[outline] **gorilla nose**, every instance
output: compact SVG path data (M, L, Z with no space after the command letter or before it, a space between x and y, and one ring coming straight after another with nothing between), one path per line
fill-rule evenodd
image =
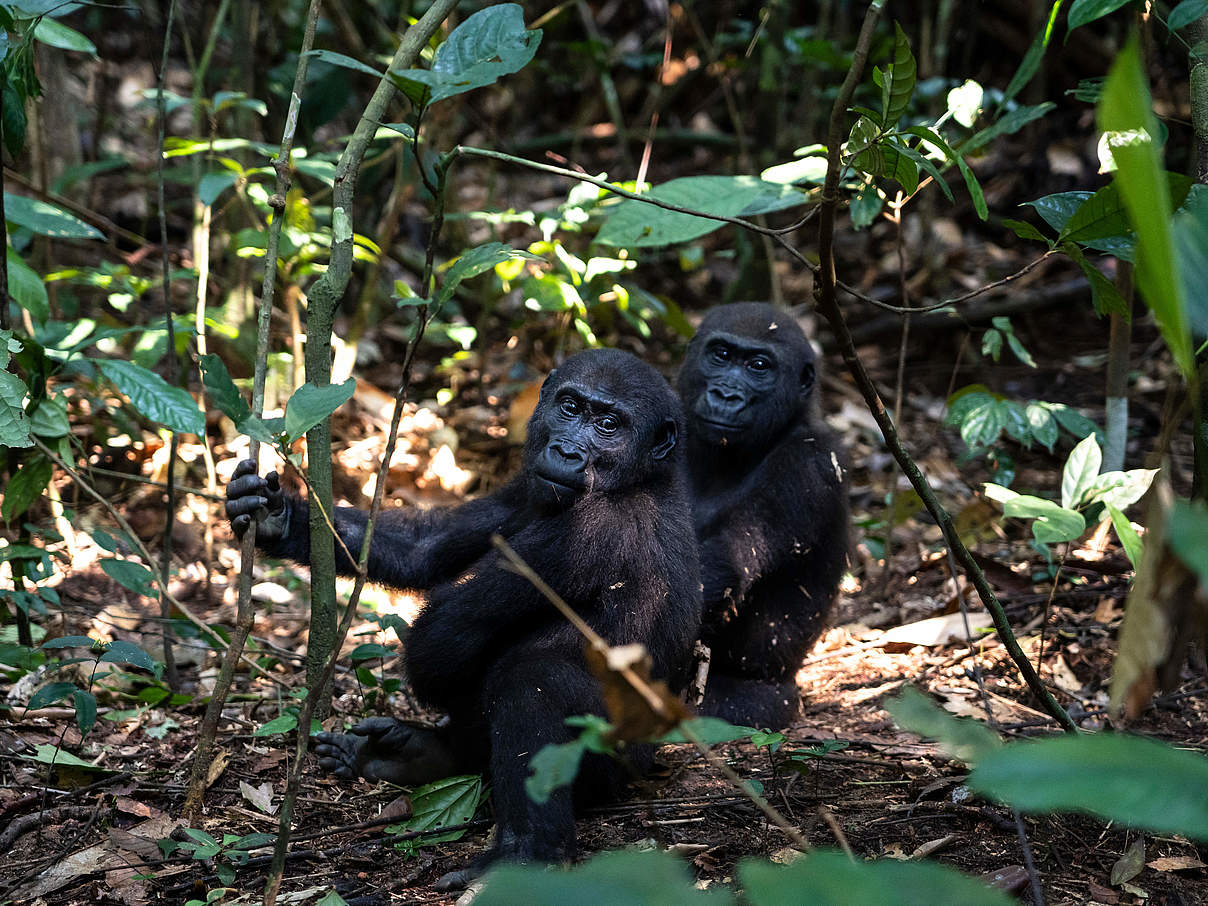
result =
M585 465L585 457L582 451L576 447L557 442L549 444L549 450L554 453L556 458L564 461L565 465L574 468L583 468Z
M709 388L708 394L712 402L716 404L720 404L730 407L734 407L743 402L745 397L739 392L731 388L714 386Z

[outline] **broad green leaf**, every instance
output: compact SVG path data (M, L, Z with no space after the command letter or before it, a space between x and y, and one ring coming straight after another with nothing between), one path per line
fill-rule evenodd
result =
M918 168L926 172L941 189L949 201L954 201L954 196L947 182L933 162L914 148L904 145L899 145L895 143L894 147L902 154L909 158L916 166L916 180Z
M991 399L971 409L961 423L960 431L962 439L969 448L974 449L987 446L995 441L1001 433L1004 426L1004 412L998 405L998 401Z
M98 561L103 571L126 589L141 595L152 597L156 596L154 580L154 575L147 567L133 561L115 558L105 558Z
M586 751L586 745L582 740L576 739L566 743L545 745L531 759L529 764L531 775L525 779L525 791L529 798L538 805L546 804L554 791L573 783L578 773L580 764Z
M1002 224L1013 231L1018 238L1036 240L1044 242L1049 242L1046 238L1035 226L1018 220L1010 219L1003 219Z
M1191 503L1185 500L1177 499L1168 517L1168 534L1170 546L1178 556L1199 578L1203 588L1208 591L1208 509L1201 503Z
M917 72L916 62L911 51L909 39L899 23L895 22L895 44L893 61L885 72L883 89L882 118L882 126L891 127L895 125L907 108L915 87Z
M287 404L285 415L285 431L291 442L301 437L311 428L330 416L333 412L350 399L355 391L355 378L349 378L340 385L330 384L319 387L311 383L306 383L292 394Z
M0 115L2 126L4 146L14 158L19 157L23 149L27 123L25 112L25 103L26 99L14 84L12 79L3 79L3 111Z
M1082 438L1093 433L1102 444L1102 431L1093 421L1070 407L1063 404L1044 402L1039 404L1050 411L1061 427L1075 437Z
M131 362L115 359L90 359L117 388L129 398L131 404L143 415L166 426L179 433L189 433L200 435L204 432L204 417L191 395L182 388L169 386L159 375Z
M378 643L364 643L356 647L348 656L351 661L355 662L363 660L382 658L389 658L394 656L396 652Z
M1176 362L1189 379L1194 379L1195 365L1180 273L1175 259L1171 223L1171 204L1157 141L1158 129L1151 107L1150 95L1141 67L1135 35L1116 58L1108 77L1098 111L1099 126L1107 135L1108 143L1117 166L1117 181L1137 237L1137 271L1138 285Z
M82 735L86 735L95 725L97 717L97 700L93 694L84 690L78 689L73 692L73 702L76 713L76 723Z
M208 206L212 205L223 192L234 185L239 177L236 173L225 171L210 173L203 176L198 187L198 197L202 204Z
M1003 336L1000 330L994 329L988 329L983 336L981 349L982 355L989 357L995 362L999 361L1003 344Z
M1069 541L1079 538L1086 528L1085 520L1081 513L1060 506L1054 502L1029 495L1021 495L1004 502L1003 507L1005 516L1013 518L1033 518L1032 531L1037 540L1045 544Z
M413 815L407 821L387 827L387 833L397 834L411 831L437 829L452 825L462 824L472 820L477 809L482 800L482 779L480 775L455 775L419 787L411 792ZM448 841L458 839L465 833L461 830L424 837L425 841L431 843Z
M471 15L438 47L429 70L391 70L387 75L416 105L422 107L473 89L490 85L502 77L518 71L531 61L541 41L541 30L525 30L523 8L517 4L505 3L490 6Z
M242 852L251 850L267 846L275 842L276 838L276 834L266 833L250 833L239 837L230 844L228 848L235 851Z
M858 230L866 228L872 224L883 208L883 201L880 192L876 186L870 183L864 186L851 200L849 210L853 228Z
M224 362L216 354L208 354L200 357L199 363L204 384L214 404L237 425L251 417L251 410L230 377Z
M1188 321L1195 336L1208 336L1208 293L1201 290L1208 285L1208 186L1197 186L1192 191L1183 209L1176 212L1173 229L1177 252L1177 258L1182 274L1184 287L1202 289L1198 292L1189 292L1186 297Z
M975 763L1001 745L999 738L988 726L970 718L956 717L943 710L929 698L911 686L906 686L898 697L888 700L884 706L897 723L905 729L929 739L935 740L946 753L967 763Z
M1099 474L1102 462L1102 452L1094 435L1089 435L1077 444L1070 454L1064 466L1061 488L1062 507L1072 510L1082 502L1085 493L1092 485Z
M1106 507L1114 528L1124 550L1134 570L1138 569L1141 562L1142 552L1142 541L1126 515L1119 509L1109 503Z
M1099 503L1116 507L1123 510L1137 501L1147 492L1158 470L1138 469L1126 471L1111 471L1100 474L1084 492L1081 502L1086 504Z
M263 419L251 415L235 424L238 431L263 443L273 445L277 444L284 429L284 418Z
M1085 243L1086 241L1128 234L1131 228L1123 201L1120 196L1118 185L1114 182L1097 191L1084 201L1068 219L1058 239Z
M65 437L70 431L70 424L66 408L65 397L59 396L42 399L30 420L32 433L39 437L46 438L52 438Z
M33 319L40 324L45 323L49 316L49 302L47 290L42 279L20 256L10 245L7 250L7 257L9 280L9 291L11 299L28 312Z
M734 725L720 718L712 717L694 717L684 722L684 726L706 745L712 745L725 742L748 738L757 732L756 728ZM675 744L688 742L687 738L680 729L675 729L666 734L657 741L661 744Z
M79 32L53 19L45 17L39 20L36 28L33 33L35 38L42 43L59 49L84 53L95 57L97 53L96 46L89 39Z
M1022 204L1032 207L1049 226L1060 233L1064 231L1068 222L1073 216L1089 199L1093 193L1085 191L1071 191L1053 194Z
M308 51L309 55L324 62L337 66L373 76L378 79L382 79L383 73L349 56L326 49Z
M100 659L101 662L110 663L127 664L154 672L156 668L156 662L141 648L133 643L121 640L115 640L109 644Z
M72 647L82 647L91 649L94 645L100 643L88 636L76 635L60 637L44 642L41 647L45 649L50 650Z
M253 735L257 737L288 733L294 730L298 725L298 716L293 713L286 713L265 723L254 731Z
M105 769L83 760L69 752L49 744L36 744L34 755L19 755L20 758L43 764L62 766L94 771L104 771Z
M804 157L767 168L760 173L760 178L766 182L781 184L796 184L801 183L820 184L824 183L827 166L826 156L818 155Z
M25 707L30 710L34 710L45 707L60 701L74 694L79 688L72 682L55 682L42 687L33 694Z
M972 170L962 156L957 155L955 159L973 203L975 211L982 221L986 221L988 217L988 207L981 186Z
M1105 16L1126 5L1131 0L1074 0L1068 15L1068 27L1069 31Z
M448 269L436 298L436 306L442 305L451 299L458 285L463 281L479 275L508 260L517 258L539 260L538 256L511 247L502 243L491 242L464 252Z
M1208 15L1208 0L1181 0L1171 11L1167 19L1167 27L1172 31L1176 31Z
M1029 403L1025 409L1025 414L1028 420L1032 437L1051 452L1059 437L1059 429L1057 423L1050 412L1045 408L1035 403Z
M485 885L474 901L477 906L564 906L576 903L615 906L733 906L734 898L726 889L697 890L688 864L669 853L658 851L640 852L623 850L602 853L571 869L532 865L500 864L485 876Z
M1027 812L1078 811L1127 826L1165 833L1177 833L1208 841L1208 796L1200 794L1208 788L1208 759L1198 753L1180 750L1153 740L1117 733L1057 737L1011 745L986 756L976 765L968 780L970 788Z
M752 176L697 176L676 179L653 188L646 195L665 202L711 214L730 217L749 216L801 205L806 201L806 196L790 186L769 183ZM597 241L606 245L630 247L662 246L692 240L716 230L725 225L720 221L666 210L639 200L626 198L615 206L607 217L597 236Z
M874 904L882 906L1011 906L1018 901L978 879L967 876L952 868L932 862L888 859L869 861L853 860L843 853L832 851L814 851L784 866L760 859L746 858L739 865L738 874L744 893L744 901L752 906L789 906L794 903L815 906L851 906L855 904Z
M3 493L3 500L0 504L0 519L7 523L20 516L39 498L48 485L53 473L52 462L45 456L39 454L25 461L17 472L13 475Z
M1130 306L1113 282L1109 279L1079 251L1075 252L1077 247L1073 245L1073 249L1066 247L1067 254L1077 263L1087 279L1092 293L1092 302L1096 312L1099 316L1115 314L1128 318L1131 312Z
M36 235L42 235L54 238L75 239L105 239L103 233L63 209L45 202L5 192L4 197L6 220L14 225L25 228Z

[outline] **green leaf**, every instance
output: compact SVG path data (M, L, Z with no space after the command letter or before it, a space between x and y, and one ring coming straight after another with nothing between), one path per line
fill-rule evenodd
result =
M1201 503L1191 503L1185 500L1176 500L1168 518L1168 536L1171 547L1181 560L1199 577L1202 587L1208 591L1208 509Z
M986 221L988 217L988 208L983 191L975 175L963 157L958 155L954 158L961 173L977 214L982 221Z
M1045 447L1051 452L1059 437L1059 429L1056 421L1049 410L1035 403L1029 403L1025 409L1025 413L1033 439Z
M1171 11L1167 19L1167 26L1172 32L1183 28L1208 14L1208 0L1181 0Z
M99 662L127 664L154 672L156 668L156 663L145 651L135 644L121 640L116 640L109 643Z
M34 38L42 43L59 49L84 53L94 57L97 53L96 46L86 37L79 32L51 18L43 17L38 22L33 34Z
M54 238L75 239L105 239L104 234L77 217L54 205L24 196L4 192L5 220L36 234Z
M1096 191L1075 210L1066 223L1057 241L1068 240L1083 243L1092 240L1126 235L1131 232L1126 209L1120 196L1118 184L1114 182Z
M995 329L988 329L983 336L981 350L982 354L990 358L995 362L999 361L1003 343L1003 336L1001 332Z
M182 388L169 386L159 375L131 362L114 359L89 359L100 369L104 376L114 383L120 391L128 397L132 405L143 415L166 426L179 433L204 434L204 417L191 395Z
M298 725L297 715L293 713L286 713L265 723L254 731L253 736L258 737L288 733L294 730Z
M1053 194L1022 204L1032 207L1049 226L1060 233L1064 231L1068 222L1093 194L1086 191L1071 191Z
M294 392L288 401L285 414L285 431L291 443L301 437L311 428L330 416L333 412L350 399L355 391L355 379L349 377L343 384L330 384L320 387L308 382Z
M475 899L476 906L564 906L575 903L615 906L733 906L733 896L725 889L696 890L691 872L685 862L665 852L614 851L602 853L569 870L538 865L500 864L486 875L484 887ZM806 902L800 898L788 902Z
M911 686L906 686L898 697L888 700L884 705L896 722L905 729L929 739L935 740L946 753L967 763L975 763L999 748L1001 742L996 734L985 725L972 719L955 717L942 709L929 698Z
M1015 518L1033 518L1032 531L1035 538L1045 544L1071 541L1081 536L1086 528L1085 520L1081 513L1064 508L1051 501L1028 495L1021 495L1006 502L1003 507L1005 516Z
M538 805L546 804L553 792L574 782L582 759L587 750L585 742L581 739L576 739L566 743L545 745L530 760L530 776L525 779L525 791L529 798Z
M1196 186L1184 207L1176 213L1173 228L1178 260L1183 279L1183 285L1187 287L1208 287L1208 186ZM1208 336L1208 292L1189 292L1186 299L1188 321L1195 336Z
M104 572L129 591L150 597L156 597L156 592L154 581L154 575L147 567L129 560L113 558L104 558L99 561L101 567Z
M650 189L648 196L675 205L707 213L730 217L749 216L801 205L807 200L804 194L788 185L769 183L752 176L696 176L676 179ZM721 221L666 210L628 197L615 206L607 216L596 238L601 244L628 247L653 247L689 241L712 232L724 225Z
M105 769L83 760L69 752L49 744L37 744L35 748L35 755L19 755L20 758L44 764L62 766L94 771L104 771Z
M1084 492L1081 502L1085 504L1100 504L1109 505L1124 510L1142 497L1149 488L1158 470L1138 469L1126 471L1113 471L1100 474Z
M316 906L347 906L347 901L342 897L333 889L328 891L317 901Z
M52 438L65 437L70 431L70 424L66 408L65 398L61 394L59 397L43 398L31 417L31 430L36 436L44 438Z
M39 454L24 462L5 488L0 506L0 519L7 523L25 513L47 487L53 474L52 462L45 456Z
M1079 253L1070 255L1080 267L1087 279L1092 293L1092 302L1096 312L1099 316L1114 314L1127 318L1130 314L1130 307L1113 282L1083 255Z
M1004 105L1010 101L1028 84L1039 69L1045 52L1051 40L1055 24L1064 0L1054 0L1046 20L1034 38L1019 67L1009 83L1000 103Z
M894 59L886 71L883 83L882 114L881 124L887 128L895 125L907 108L916 84L917 70L915 59L912 54L909 39L899 23L895 22L895 36Z
M1017 107L986 128L974 134L957 149L964 156L982 148L1003 135L1013 134L1028 124L1042 117L1056 106L1052 101L1033 106ZM1055 7L1061 4L1062 0L1056 0Z
M533 260L542 260L537 256L511 247L502 243L492 242L472 249L459 256L446 273L435 303L439 307L451 299L458 285L463 281L479 275L510 259L522 258Z
M50 650L74 647L82 647L91 649L98 642L89 636L74 635L61 637L44 642L41 647L45 649Z
M312 50L307 53L313 57L324 62L337 66L373 76L380 80L384 74L380 71L344 54L324 49L319 50Z
M757 732L756 728L734 725L720 718L712 717L695 717L683 722L684 726L702 742L707 745L749 738ZM658 740L659 744L674 744L685 743L689 740L680 729L673 729Z
M962 439L969 448L976 449L993 443L999 436L1004 426L1004 412L998 405L998 400L991 399L971 409L961 423L960 431Z
M77 689L73 694L73 701L76 713L76 723L82 735L86 735L95 725L97 717L97 701L94 695L88 691Z
M395 652L388 648L378 643L364 643L356 647L348 656L351 661L357 661L381 658L389 658L394 656Z
M30 422L24 411L24 398L28 389L20 378L8 371L0 371L0 447L29 447L34 444L30 436Z
M219 356L211 353L200 357L199 363L204 384L214 404L237 425L251 417L251 410L230 377L225 365Z
M437 49L430 70L391 70L387 75L415 104L422 107L473 89L490 85L502 77L518 71L531 61L541 41L541 30L525 30L523 8L516 3L504 3L490 6L473 14L457 27Z
M1175 256L1171 225L1171 203L1157 143L1158 127L1152 112L1150 96L1141 67L1135 35L1116 58L1108 77L1098 111L1098 120L1117 166L1117 181L1137 237L1137 273L1138 285L1176 362L1189 380L1194 379L1195 367L1182 283Z
M1018 901L978 879L967 876L949 867L925 861L901 861L886 859L867 862L853 860L841 852L815 851L784 866L757 859L743 859L738 868L738 876L745 894L744 901L753 906L784 906L807 903L811 906L850 906L854 904L874 904L880 906L1011 906Z
M239 178L239 174L228 171L207 173L201 178L198 188L198 198L204 206L211 206L223 192L234 185Z
M33 710L43 708L60 701L74 694L79 689L74 683L66 682L55 682L42 687L35 692L26 705L26 709Z
M9 291L11 299L24 309L28 311L33 319L40 324L45 323L49 316L49 303L47 290L41 277L31 268L10 245L7 250L7 257L9 276Z
M1125 514L1118 508L1109 503L1106 507L1117 535L1133 567L1134 571L1138 569L1141 562L1143 545L1140 537Z
M276 834L258 832L246 834L238 838L229 845L228 849L239 852L243 852L267 846L276 842Z
M448 777L419 787L412 791L411 800L414 814L406 822L386 828L388 833L401 833L411 831L435 829L451 825L462 824L472 820L482 798L482 779L479 774ZM464 830L424 837L425 841L431 843L448 841L458 839L464 834Z
M1022 239L1031 239L1045 242L1049 242L1044 235L1034 226L1022 221L1011 219L1003 219L1002 224L1013 231L1015 235Z
M1074 0L1068 15L1068 28L1070 32L1081 26L1105 16L1126 5L1131 0Z
M1091 487L1099 473L1102 462L1102 452L1094 435L1089 435L1077 444L1070 454L1064 466L1061 488L1062 507L1072 510L1082 502L1084 494Z
M1208 758L1147 739L1116 733L1059 737L1011 745L980 760L969 778L970 788L1028 812L1074 811L1092 814L1106 820L1163 833L1178 833L1208 841L1208 797L1198 794L1208 788Z

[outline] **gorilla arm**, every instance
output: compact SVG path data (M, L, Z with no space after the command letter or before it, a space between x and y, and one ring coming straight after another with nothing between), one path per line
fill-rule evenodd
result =
M382 510L375 528L368 565L368 580L393 587L426 589L458 575L488 550L493 533L512 534L522 522L524 499L521 484L515 480L491 495L454 508L423 511ZM254 513L260 520L257 543L268 555L310 563L309 503L280 489L275 472L261 479L249 460L240 464L228 486L226 512L237 535L242 535ZM355 575L355 565L343 548L355 558L359 555L369 513L352 507L335 507L332 520L343 545L336 544L337 570L344 575Z

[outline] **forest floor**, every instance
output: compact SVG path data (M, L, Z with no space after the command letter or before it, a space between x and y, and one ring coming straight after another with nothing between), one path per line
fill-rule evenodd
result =
M827 413L851 451L855 547L833 622L799 673L804 709L778 754L740 742L717 747L742 777L762 781L768 799L818 846L848 846L859 857L932 858L997 881L1031 903L1019 829L1010 810L974 797L963 785L966 768L895 725L881 704L907 683L929 692L951 712L985 721L988 708L1000 733L1016 739L1054 731L992 634L967 646L957 596L965 593L975 628L988 621L963 576L955 586L934 524L900 503L888 570L872 539L884 536L885 496L898 479L849 384L833 368L826 381ZM180 902L220 885L211 867L178 854L164 861L154 842L175 828L204 703L139 705L137 676L107 680L98 726L82 741L70 707L15 711L0 729L0 853L4 899L49 904ZM965 532L981 539L976 550L1028 653L1059 700L1088 729L1108 724L1106 694L1130 571L1119 545L1093 533L1068 552L1055 587L1021 525L1005 525L994 507L973 493L985 467L957 463L959 440L939 423L948 376L925 377L930 351L920 350L920 378L907 398L901 421L905 438L935 438L931 445L910 444ZM310 767L295 817L295 848L283 889L305 903L334 886L349 903L453 903L457 897L433 891L432 881L486 847L489 820L456 841L397 849L382 825L407 816L408 800L384 785L337 783ZM257 568L255 639L275 681L239 676L220 731L221 752L197 827L216 836L272 832L293 748L292 738L253 732L282 713L287 688L301 689L306 635L305 570L263 562ZM730 884L740 858L790 859L789 841L689 746L667 746L655 771L628 798L581 815L578 832L584 854L617 847L669 846L690 864L701 885ZM1021 824L1050 904L1208 904L1207 853L1181 838L1137 834L1076 815L1026 817ZM503 380L515 374L513 356L501 352L448 410L412 409L391 480L389 503L448 504L496 485L516 461L515 428L532 402L532 384ZM81 504L54 633L128 639L159 655L153 605L126 592L98 569L96 547L85 532L102 515ZM232 622L238 556L217 505L187 493L178 527L176 594L208 622ZM358 505L380 455L384 397L371 380L361 382L350 413L336 418L337 494ZM1129 728L1182 746L1208 748L1208 687L1190 674ZM140 534L153 538L163 520L156 491L117 480L107 489ZM337 675L334 727L383 709L349 669ZM177 648L183 688L204 694L213 684L217 658L194 642ZM60 769L48 785L44 766L25 758L38 746L59 744L94 765L92 770ZM1020 486L1050 488L1059 483L1060 461L1020 451ZM258 902L268 858L259 852L235 876L230 901ZM109 464L114 472L155 476L155 444L139 443ZM365 602L379 613L414 614L418 598L371 589ZM1073 396L1096 381L1066 368L1065 374L1019 373L1029 380L1060 384ZM355 624L346 648L367 642L396 643L373 622ZM242 455L237 442L217 448L221 477ZM397 676L397 659L367 662L378 677ZM204 482L197 449L183 452L194 461L185 484ZM404 691L392 696L386 712L413 713ZM215 530L206 597L206 524ZM889 388L895 363L886 360L875 374ZM4 688L12 702L27 701L30 688ZM1143 334L1136 355L1145 362Z

